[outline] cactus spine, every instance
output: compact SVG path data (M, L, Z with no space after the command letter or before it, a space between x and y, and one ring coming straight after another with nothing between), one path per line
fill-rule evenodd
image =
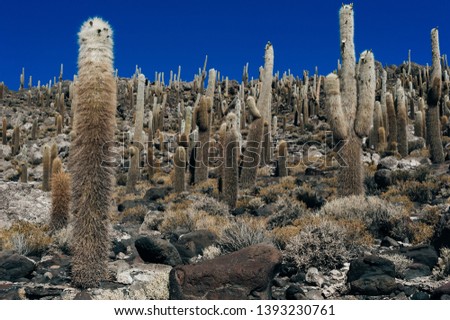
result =
M52 186L52 193L51 191L52 201L50 227L54 230L58 230L62 228L66 227L69 219L69 215L71 198L71 183L69 174L63 171L61 159L58 157L53 161L52 168L52 178L51 182Z
M403 87L399 87L397 95L397 124L398 122L397 131L398 129L397 135L398 149L399 153L402 157L406 157L408 154L407 128L407 123L408 119L406 106L405 95Z
M184 147L182 146L178 146L175 153L174 158L174 190L177 194L181 192L186 191L186 183L185 178L186 162L187 158L186 157L186 151Z
M72 143L70 157L70 166L72 178L72 211L74 218L72 281L75 286L82 287L97 287L101 281L107 278L107 261L110 241L108 233L109 223L109 216L112 200L113 176L113 168L104 164L111 155L103 146L114 140L117 87L114 79L112 31L110 25L99 18L94 18L87 21L83 24L79 33L79 45L77 95L78 93L77 111L76 136Z
M442 78L442 73L440 59L439 38L438 31L435 27L431 32L432 55L433 67L430 81L431 85L428 91L427 98L428 107L426 116L427 124L427 136L430 146L430 155L433 163L441 163L445 161L440 130L441 128L439 117L439 109L438 107L441 96Z

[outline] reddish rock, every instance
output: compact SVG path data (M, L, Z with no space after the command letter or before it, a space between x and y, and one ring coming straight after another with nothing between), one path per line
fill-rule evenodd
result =
M234 300L239 299L271 299L271 284L279 266L281 265L282 257L281 252L271 245L267 244L257 244L220 257L193 265L187 265L175 267L170 274L170 299L205 299L207 300L218 299Z

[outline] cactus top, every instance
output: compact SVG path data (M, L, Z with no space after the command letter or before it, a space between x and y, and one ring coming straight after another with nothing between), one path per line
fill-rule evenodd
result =
M113 40L112 38L113 32L109 24L101 19L102 18L95 17L84 22L78 34L79 40L78 39L79 45L80 57L85 56L89 53L94 54L91 59L102 59L105 55L112 60L113 58L112 48L113 44ZM99 54L95 54L96 51Z

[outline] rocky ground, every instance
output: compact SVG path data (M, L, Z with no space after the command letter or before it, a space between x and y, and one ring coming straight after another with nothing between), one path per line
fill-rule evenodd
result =
M327 299L450 299L450 293L450 208L450 179L448 175L449 161L439 165L431 164L423 139L415 136L412 123L408 126L409 156L402 158L397 154L379 153L365 145L363 155L366 195L341 199L336 198L336 163L328 160L332 150L329 127L321 109L312 116L303 131L293 124L294 116L285 91L274 89L273 109L278 114L278 127L273 137L273 148L282 140L288 141L291 166L288 177L275 177L275 159L259 169L256 188L240 190L237 208L231 210L220 199L217 186L217 173L212 162L208 181L188 188L184 193L174 194L172 184L172 157L176 146L179 117L177 107L179 101L192 106L195 100L192 83L183 83L180 88L168 88L162 147L159 138L155 139L155 155L163 165L152 178L148 180L144 166L135 193L126 193L128 154L116 171L116 187L111 215L111 247L109 255L109 280L102 283L101 287L82 291L71 286L71 225L57 232L50 230L51 193L42 190L43 166L42 146L56 143L59 155L66 168L71 139L69 81L65 81L61 87L65 97L65 124L60 135L56 130L55 85L45 103L40 105L36 88L32 88L32 100L28 98L27 90L16 92L7 90L0 104L2 114L7 120L7 144L2 146L0 164L0 299ZM125 150L133 133L133 111L126 91L129 79L120 79L117 115L117 140L122 142ZM10 144L14 127L20 127L20 152L14 155ZM238 82L230 81L229 96L225 98L231 109L239 87ZM390 67L388 74L391 84L401 72L401 68ZM24 162L27 167L28 183L19 182ZM37 119L38 133L36 139L31 139L32 122ZM242 133L244 141L248 131L244 127ZM303 148L311 140L314 147ZM300 164L292 165L300 158L304 159Z

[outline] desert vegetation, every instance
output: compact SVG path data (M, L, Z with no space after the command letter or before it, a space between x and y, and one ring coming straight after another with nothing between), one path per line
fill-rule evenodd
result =
M430 30L432 66L423 66L409 60L400 65L385 66L370 49L355 57L353 5L343 5L339 12L340 38L335 40L341 55L335 71L326 75L304 73L300 75L276 71L276 44L267 43L261 50L265 57L258 78L251 78L245 65L241 79L230 79L205 63L191 81L181 79L181 67L170 75L168 83L161 72L149 79L138 66L131 78L120 77L113 67L113 33L110 25L98 17L85 21L79 32L78 74L71 80L64 80L62 66L58 77L45 85L25 86L25 69L20 75L20 88L16 91L0 83L0 103L2 114L2 154L0 174L0 282L0 298L9 299L192 299L343 299L347 298L442 299L449 298L450 248L450 151L450 70L446 55L440 53L438 29ZM196 285L205 292L196 292Z

